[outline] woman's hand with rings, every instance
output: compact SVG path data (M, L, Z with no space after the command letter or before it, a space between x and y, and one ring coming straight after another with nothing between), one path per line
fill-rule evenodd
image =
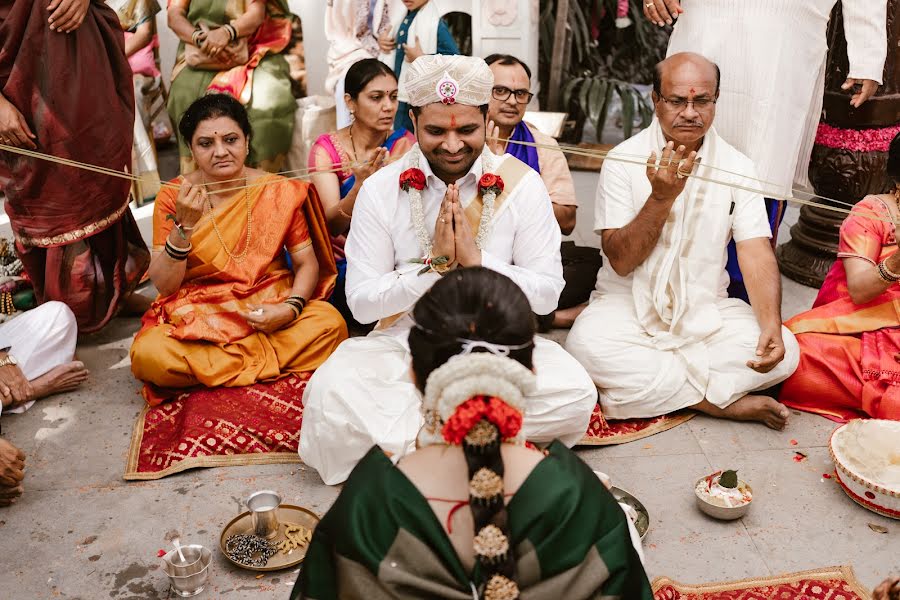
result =
M203 215L204 205L207 201L207 195L206 191L202 185L190 183L186 178L181 186L176 203L175 219L182 228L188 234L186 237L190 237L189 233L195 227L197 223Z
M281 329L293 321L295 317L295 312L293 308L287 304L283 303L278 304L248 305L249 311L239 311L238 314L245 319L250 326L255 330L264 333L271 333Z
M209 31L206 35L201 48L204 53L212 57L216 57L231 41L228 31L224 28L220 27Z

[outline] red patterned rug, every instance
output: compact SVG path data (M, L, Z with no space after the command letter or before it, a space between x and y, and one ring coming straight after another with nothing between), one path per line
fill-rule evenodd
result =
M157 407L145 406L135 423L124 479L129 480L153 480L196 467L230 466L300 462L297 452L303 415L302 395L311 372L288 377L277 382L256 384L245 388L220 388L187 392ZM605 421L597 404L581 445L614 445L638 440L666 430L685 422L695 415L691 412L676 413L653 419Z
M302 395L311 373L290 376L275 382L257 384L244 388L220 388L189 392L157 407L145 406L135 423L124 479L129 480L153 480L196 467L227 466L300 462L297 453L303 412Z
M686 422L694 417L696 413L689 411L682 411L649 419L607 420L601 414L600 404L598 403L593 412L586 434L579 444L595 446L623 444L648 437L675 427Z
M699 585L683 585L664 577L653 580L654 600L853 600L869 600L870 596L856 578L850 566L826 568L768 578Z

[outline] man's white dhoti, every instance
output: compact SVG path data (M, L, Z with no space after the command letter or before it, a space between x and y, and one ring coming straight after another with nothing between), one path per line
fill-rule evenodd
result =
M646 260L627 276L618 276L607 260L598 275L597 288L587 309L578 317L566 341L566 348L588 371L598 388L604 416L620 419L654 417L697 404L704 399L722 409L752 391L768 388L789 377L799 362L799 349L792 333L782 326L786 358L767 374L758 373L745 364L755 358L761 330L752 308L741 300L727 299L726 247L732 238L737 242L771 236L762 195L742 189L754 185L756 172L750 160L725 142L710 128L698 153L700 179L692 177L672 207L656 246ZM595 206L595 232L626 227L638 214L651 193L645 165L609 160L603 164ZM631 161L655 151L658 157L667 142L656 119L650 127L616 147L609 156L619 154Z
M799 348L793 335L783 326L782 333L785 345L785 358L770 373L759 373L746 366L746 362L757 358L755 353L761 331L751 307L741 300L724 298L716 303L722 322L721 327L711 335L682 350L663 350L654 343L654 338L641 329L630 296L610 295L595 299L582 314L567 338L566 349L583 364L597 386L604 416L612 419L651 418L694 405L705 399L723 409L749 392L768 388L786 379L797 367L799 360ZM705 390L701 390L691 384L687 375L692 361L704 363L708 368L708 382Z
M19 367L27 380L32 381L40 377L56 367L73 360L77 339L77 326L74 314L68 306L61 302L52 301L41 305L16 317L10 321L0 325L0 348L10 347L9 354L16 358ZM30 401L14 409L7 409L2 412L13 413L22 413L33 405L35 401Z
M409 262L423 253L414 228L408 195L399 189L399 179L417 148L367 179L358 197L345 250L348 258L347 293L349 307L360 322L387 321L387 327L364 338L347 339L313 375L304 394L304 416L299 451L302 461L316 469L327 484L341 483L364 455L375 443L398 458L413 449L423 419L420 412L421 396L412 382L407 337L413 323L408 314L420 297L441 277L435 273L418 274L422 265ZM489 238L482 249L482 264L509 277L523 290L536 314L553 312L564 284L560 255L560 235L548 194L538 174L511 156L489 156L495 172L505 178L505 197L496 201ZM529 440L543 442L558 438L571 447L585 434L598 394L584 368L556 344L541 338L536 340L533 363L537 374L538 393L529 397L523 428ZM420 164L428 183L422 193L425 225L432 236L446 187L423 158ZM457 181L464 210L476 198L478 181L483 174L482 160L476 160L469 173Z
M409 351L405 336L375 332L366 337L347 339L315 373L304 396L304 421L299 453L305 463L317 469L326 484L333 485L345 480L355 465L373 445L377 444L396 459L415 450L415 440L423 424L420 393L412 382ZM570 447L576 444L586 432L591 413L596 403L596 389L589 376L573 357L554 342L539 337L535 339L534 361L537 378L537 392L527 398L523 429L528 440L539 443L559 439Z

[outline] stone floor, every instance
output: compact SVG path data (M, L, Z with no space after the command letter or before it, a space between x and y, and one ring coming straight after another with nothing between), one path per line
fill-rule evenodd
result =
M129 369L128 347L139 322L121 318L99 335L82 340L78 353L92 371L92 380L83 390L39 402L27 414L3 417L3 433L27 454L26 494L14 507L0 510L0 598L166 599L169 587L156 552L175 537L215 549L209 589L199 598L286 598L297 574L293 570L258 576L232 567L216 549L221 528L242 509L242 499L259 488L280 490L285 502L304 505L319 513L326 512L339 490L323 485L317 474L300 464L208 469L187 472L154 482L126 483L122 478L132 427L142 403ZM649 576L666 575L685 582L705 582L770 575L837 564L851 564L869 589L885 575L900 570L900 523L867 512L850 501L833 481L822 477L832 469L826 448L832 422L798 412L783 433L774 432L758 425L723 422L701 416L673 430L623 446L578 451L593 468L607 472L615 483L638 496L651 513L651 531L645 543ZM695 509L692 488L696 479L718 468L737 468L754 487L756 500L748 515L738 522L717 522ZM810 306L814 290L785 281L784 312L785 318ZM579 197L592 200L596 174L576 173ZM580 242L591 242L590 214L581 214ZM805 463L792 460L797 449L809 455ZM869 523L888 528L888 534L874 532Z

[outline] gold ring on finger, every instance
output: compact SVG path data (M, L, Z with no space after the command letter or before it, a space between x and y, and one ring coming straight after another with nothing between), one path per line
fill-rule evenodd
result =
M441 217L440 221L445 224L446 224L446 219L442 218Z
M647 3L644 5L648 8L653 7L654 5L654 3L650 2L652 3Z

